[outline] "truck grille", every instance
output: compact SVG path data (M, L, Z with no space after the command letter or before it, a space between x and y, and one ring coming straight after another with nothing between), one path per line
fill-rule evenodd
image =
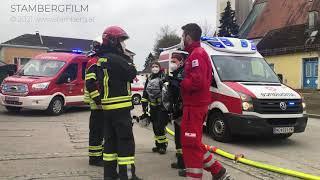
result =
M284 100L272 99L254 99L253 101L254 111L258 113L265 114L298 114L303 112L302 101L301 99Z
M28 92L28 86L25 84L12 84L6 83L2 85L2 90L3 94L12 95L26 95Z

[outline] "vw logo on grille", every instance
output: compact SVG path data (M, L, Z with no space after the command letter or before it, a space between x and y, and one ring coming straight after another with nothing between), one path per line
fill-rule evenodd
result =
M14 90L18 90L18 87L17 86L13 86L9 89Z
M280 109L285 110L287 109L287 104L284 102L280 102Z

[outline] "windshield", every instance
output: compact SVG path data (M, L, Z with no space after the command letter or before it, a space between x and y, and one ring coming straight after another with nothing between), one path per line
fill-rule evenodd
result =
M263 58L251 57L229 56L212 56L213 62L218 72L221 81L247 82L261 82L276 83L280 83L280 82L277 76Z
M62 68L65 63L64 61L48 60L38 60L32 59L34 60L30 60L24 67L22 67L18 73L18 75L31 76L36 76L51 77L57 74L61 68Z

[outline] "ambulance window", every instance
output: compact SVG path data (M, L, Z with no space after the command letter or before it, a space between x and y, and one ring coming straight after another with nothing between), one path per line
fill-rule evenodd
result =
M82 80L86 79L85 78L86 68L87 62L83 62L82 65Z

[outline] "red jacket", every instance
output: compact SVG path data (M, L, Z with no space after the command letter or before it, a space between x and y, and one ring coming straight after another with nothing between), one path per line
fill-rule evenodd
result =
M184 78L180 85L181 85L181 92L184 106L206 106L210 104L211 100L210 86L212 79L212 68L209 56L204 49L200 46L200 42L195 42L185 49L190 54L185 63L184 72Z

